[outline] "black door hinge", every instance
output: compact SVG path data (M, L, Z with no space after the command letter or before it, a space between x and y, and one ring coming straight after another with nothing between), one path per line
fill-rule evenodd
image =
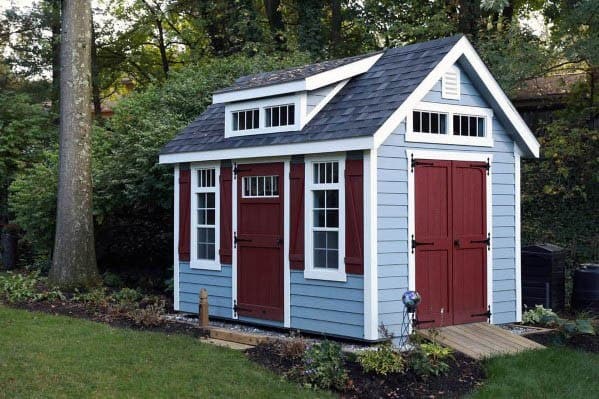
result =
M235 176L240 172L252 171L251 170L251 168L240 168L239 166L235 165L234 169L233 167L233 172Z
M434 242L422 242L416 241L414 235L412 235L411 238L411 245L412 253L414 253L415 248L422 245L434 245Z
M486 170L487 171L487 175L489 175L490 171L490 167L491 167L489 158L487 158L487 160L485 164L484 165L476 164L470 164L470 167L475 168L482 168Z
M233 310L236 316L239 311L252 312L252 309L241 307L238 305L236 299L234 302Z
M480 317L485 316L489 321L490 319L492 314L490 309L490 305L489 304L487 311L482 313L476 314L471 314L471 317Z
M471 240L470 243L483 243L487 245L487 249L490 250L491 244L491 240L490 233L488 233L488 237L486 239L482 240Z
M238 238L237 234L238 233L234 232L234 248L236 248L238 242L250 242L253 240L249 239L246 239Z
M433 162L429 162L416 160L415 161L414 156L412 153L411 158L411 172L414 172L414 168L417 166L433 166L434 164Z

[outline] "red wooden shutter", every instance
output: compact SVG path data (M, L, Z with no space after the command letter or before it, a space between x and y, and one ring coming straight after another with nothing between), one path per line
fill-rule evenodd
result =
M289 257L291 269L300 270L304 270L304 200L305 168L304 163L292 163L290 170L290 250Z
M190 261L190 200L191 195L190 170L180 170L179 175L179 240L178 244L179 260L182 261Z
M221 264L232 264L232 167L221 167L220 172L220 252L219 250Z
M364 231L363 188L363 160L346 160L345 171L345 198L346 218L345 223L346 227L345 236L345 258L346 272L350 274L363 274L363 253Z

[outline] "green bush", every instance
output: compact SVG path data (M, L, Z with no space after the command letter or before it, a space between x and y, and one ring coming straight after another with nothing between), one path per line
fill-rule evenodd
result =
M166 313L164 300L159 302L160 303L150 304L143 308L134 309L130 314L131 317L135 323L140 326L147 327L152 327L161 325L165 323L165 321L162 316Z
M0 298L10 303L17 303L35 300L38 294L37 286L39 282L39 273L23 274L8 272L4 274L0 274Z
M391 342L389 342L378 346L373 350L365 350L358 353L357 358L358 362L366 372L373 372L377 374L385 376L391 373L399 373L404 370L405 364L403 357L393 346Z
M131 305L139 301L142 296L137 290L125 287L119 291L112 295L112 299L117 303L123 305Z
M109 272L105 272L102 277L103 279L104 284L108 287L115 288L122 288L124 285L122 278L117 274Z
M303 364L303 378L305 382L314 387L325 389L329 389L333 388L341 391L346 385L348 377L344 365L344 360L340 344L329 341L325 341L321 343L315 344L306 351Z
M555 325L557 323L558 315L551 310L553 309L547 309L540 305L536 305L535 308L525 311L522 315L522 322L525 324L529 324L547 326Z
M446 360L452 357L452 350L433 341L434 342L426 342L418 344L415 349L411 352L409 359L409 367L418 375L423 378L427 378L432 375L437 376L444 374L448 371L450 367Z
M97 306L104 306L108 304L108 299L106 289L105 287L101 287L86 291L80 291L76 288L71 300L74 302L78 302L82 303L86 305Z

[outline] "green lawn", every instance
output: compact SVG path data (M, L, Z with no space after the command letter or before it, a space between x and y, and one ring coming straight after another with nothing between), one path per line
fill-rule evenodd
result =
M0 398L39 397L53 397L76 398L86 397L153 398L167 397L174 398L194 397L205 398L298 398L331 397L329 394L301 389L247 360L242 353L201 343L192 337L143 332L113 328L106 325L67 317L61 317L10 309L0 305Z
M547 399L551 398L584 399L599 398L599 355L571 350L566 348L550 348L545 350L533 351L514 356L506 356L492 359L485 363L489 379L485 382L484 387L475 393L471 398L524 398L528 399L539 398Z

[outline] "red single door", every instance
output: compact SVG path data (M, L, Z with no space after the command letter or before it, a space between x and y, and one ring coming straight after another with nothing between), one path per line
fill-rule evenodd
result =
M412 239L412 249L415 253L416 277L416 287L422 298L417 315L422 327L444 326L452 324L451 303L452 247L452 222L451 215L452 209L451 184L451 161L434 161L416 161L415 174L415 235Z
M421 327L425 328L467 323L486 320L487 286L486 187L485 163L448 161L417 160L415 167L415 235L412 239L412 249L415 253L416 290L423 296L417 314Z
M486 175L485 164L480 162L459 162L453 161L452 166L453 217L453 236L454 240L453 257L453 302L454 324L460 324L481 321L486 321L487 295L487 260L486 191Z
M283 303L283 285L284 281L283 260L283 172L284 168L282 163L265 163L263 164L240 165L237 169L237 189L238 193L237 204L237 230L234 238L237 254L237 315L271 320L282 321L284 316Z

